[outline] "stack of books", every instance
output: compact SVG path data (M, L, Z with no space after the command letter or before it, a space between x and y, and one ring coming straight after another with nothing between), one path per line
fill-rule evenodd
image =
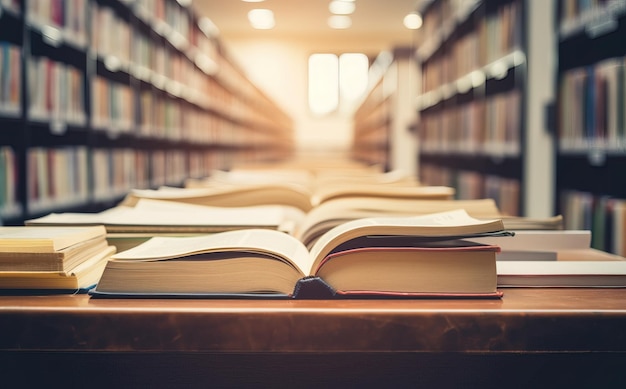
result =
M0 227L0 292L8 293L41 292L45 291L56 292L75 292L87 291L98 282L109 257L115 253L115 247L109 245L106 239L106 229L102 226L68 227L49 227L13 226L11 227Z

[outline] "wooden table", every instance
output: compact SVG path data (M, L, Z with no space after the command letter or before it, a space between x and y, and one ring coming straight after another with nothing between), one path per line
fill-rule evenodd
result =
M150 299L91 299L85 295L35 296L0 296L0 380L17 380L33 386L40 383L61 382L67 387L188 387L242 386L267 387L370 387L374 385L386 387L541 387L626 387L626 289L505 289L502 300L359 300L317 301Z

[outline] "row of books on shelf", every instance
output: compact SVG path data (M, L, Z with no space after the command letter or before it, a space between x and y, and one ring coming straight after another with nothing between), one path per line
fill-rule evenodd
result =
M477 8L481 4L482 0L443 0L437 1L429 0L420 3L418 10L423 16L423 25L418 32L418 36L419 48L417 52L418 56L424 59L428 58L436 51L440 48L441 43L447 40L455 29L461 24L466 23Z
M428 152L480 154L502 156L519 156L521 142L520 135L522 102L520 90L515 89L510 91L459 104L445 106L421 112L419 138L421 150Z
M275 107L268 109L271 103L225 60L216 58L217 54L216 42L211 38L204 36L194 40L202 44L201 48L196 46L192 56L161 42L141 30L133 31L126 21L115 15L111 7L94 4L93 11L95 27L121 27L117 29L97 28L92 37L93 52L110 72L124 71L137 79L148 83L163 92L203 108L217 110L238 120L262 120L266 126L289 125L283 112L278 116ZM82 83L76 84L80 76L71 66L44 59L35 58L29 66L29 85L45 85L51 83L50 72L67 72L68 86L61 85L59 90L53 86L50 93L68 93L68 100L77 108L67 113L63 111L60 116L68 116L71 121L83 121L84 111L80 105L84 100L79 98L83 93ZM50 108L39 103L30 109L36 118L45 118L55 114L53 101ZM37 19L46 20L46 13L56 13L54 6L42 3L37 6L38 14L43 14ZM114 44L110 40L111 34L104 34L99 31L118 31ZM119 45L119 34L129 37L127 45ZM279 122L273 121L274 117L281 117ZM213 75L220 80L219 84L214 80ZM230 98L234 93L238 98ZM127 123L122 123L122 127L127 127ZM122 92L126 87L120 86Z
M626 114L623 108L626 103L626 88L625 65L626 57L617 57L604 60L589 66L575 68L563 72L559 94L560 108L559 144L561 152L583 152L593 149L622 153L626 152Z
M230 105L227 102L236 100L222 89L220 95L225 101L219 105L208 98L209 104L214 104L214 110L226 109L218 115L214 113L169 97L149 89L143 90L137 100L130 85L114 82L102 77L95 77L92 86L92 126L97 130L105 131L113 136L125 133L158 139L183 140L208 144L231 143L241 135L245 139L251 136L262 138L264 134L273 139L277 126L267 118L245 108L241 102ZM31 100L29 114L31 120L51 120L63 127L68 124L85 125L85 114L83 109L82 82L81 74L76 70L44 58L33 65L32 94L38 98ZM259 131L253 135L246 129L254 125L255 129L269 129L269 132Z
M28 201L30 210L34 213L40 213L52 209L84 204L90 199L97 201L109 201L121 198L133 188L147 188L165 185L180 185L187 177L201 177L220 165L219 157L207 153L178 150L162 150L144 151L127 148L97 148L90 150L85 146L76 147L38 148L30 148L27 153ZM3 193L2 203L9 207L17 201L16 192L17 185L16 174L15 155L9 147L3 147L2 152L2 165L0 165L3 182L7 184ZM91 176L92 184L88 183Z
M612 30L616 24L616 20L621 16L626 15L626 5L623 1L615 0L581 1L576 0L559 0L559 32L562 37L566 37L579 31L584 30L592 36L596 36L598 31Z
M26 21L30 26L40 30L49 39L51 39L58 43L63 42L82 48L86 47L88 41L87 18L86 20L87 8L87 0L52 0L48 1L26 1Z
M158 34L168 39L172 45L177 46L180 50L187 48L189 44L197 40L197 30L194 26L194 19L190 8L185 8L179 1L163 0L139 0L134 3L133 12L145 23L150 26Z
M4 217L9 217L19 212L20 208L17 193L17 165L16 156L12 148L7 146L0 146L0 220Z
M219 166L219 157L211 155L220 153L208 153L179 150L158 150L144 151L127 148L108 149L104 148L97 148L92 151L94 168L92 172L93 180L93 193L95 201L108 201L121 198L133 188L148 188L169 185L180 185L186 178L202 176Z
M84 126L86 122L84 83L84 73L75 67L43 57L32 57L28 63L28 89L29 103L28 118L35 121L50 121L62 126L70 124Z
M35 212L48 210L57 207L69 206L86 203L89 195L88 173L88 156L87 147L83 146L76 147L48 148L32 148L27 151L27 199L30 209Z
M133 190L120 205L99 213L52 214L27 221L25 226L0 228L0 289L7 293L88 292L94 298L162 297L249 298L500 298L508 287L581 287L626 287L625 258L590 249L590 231L562 230L562 218L533 219L502 216L492 199L452 200L451 188L426 186L409 177L346 166L339 172L297 168L273 173L264 169L238 170L235 177L222 171L178 189ZM253 183L241 183L242 177L249 177Z
M520 50L515 50L500 58L488 64L481 67L475 68L470 71L448 81L431 81L432 88L424 89L424 91L417 99L416 105L418 110L424 110L457 96L464 95L477 90L479 96L484 93L483 88L487 81L494 80L501 81L512 75L514 76L517 69L526 63L526 55Z
M519 0L501 3L497 10L489 13L474 22L474 28L465 34L452 36L456 23L465 21L457 19L453 14L452 21L436 23L436 31L428 35L423 35L428 38L417 51L418 56L425 62L424 71L424 86L427 91L438 85L452 81L468 73L491 63L522 47L523 38L522 19L522 4ZM425 25L442 16L435 14L431 16L427 13L425 17ZM467 12L467 4L454 8ZM446 50L438 51L442 42L446 42ZM470 16L464 12L463 17Z
M433 185L441 185L454 187L456 191L456 197L459 199L491 198L495 200L499 208L503 214L515 216L520 214L520 183L518 179L511 178L467 170L459 170L423 162L420 165L420 176L423 182Z
M233 117L263 116L268 124L278 116L284 121L284 114L276 115L276 109L269 101L256 107L267 99L224 59L218 55L215 41L203 34L199 34L197 49L193 55L172 49L140 31L134 31L108 7L96 7L94 19L97 24L118 26L123 24L122 31L123 35L129 34L130 45L126 46L117 44L118 37L114 43L110 42L110 34L94 34L93 47L98 56L111 71L125 70L129 74L177 97L183 98L194 104L207 108L220 105L218 109L230 113ZM238 98L223 103L225 96L230 96L234 93ZM218 86L213 78L207 76L215 76L223 86ZM99 31L109 31L109 29L100 27ZM246 103L241 105L240 100Z
M600 196L587 192L571 190L565 190L560 193L560 202L565 221L565 227L571 229L587 229L593 232L592 247L614 253L619 255L626 256L626 199L615 198L608 196Z
M128 148L98 148L90 149L85 146L76 147L30 148L27 153L27 198L29 211L34 214L45 212L52 209L79 206L89 201L106 202L122 198L133 188L142 188L159 187L165 185L179 185L189 178L204 177L216 169L243 161L265 158L265 155L249 155L245 153L230 157L228 153L175 150L159 150L145 151ZM0 151L0 218L9 219L19 217L22 207L17 193L19 172L16 153L10 146L1 146Z
M88 15L87 8L88 0L53 0L51 1L28 1L26 9L26 19L30 26L41 30L57 41L69 43L78 47L84 48L89 40L90 30L99 20L99 5L92 1L92 15ZM125 2L130 12L133 12L159 35L167 39L169 43L182 50L189 48L192 42L198 42L198 29L194 28L193 17L191 10L183 7L177 1L163 0L145 0L133 2L124 0L119 0L120 4ZM7 0L8 5L12 5L14 9L19 10L18 6Z
M21 51L20 47L7 42L0 41L0 115L5 116L18 116L21 112Z
M504 63L500 64L501 60L520 50L521 46L521 12L519 2L512 2L501 7L498 14L490 15L475 29L446 43L446 49L427 59L423 65L424 91L431 91L440 85L452 83L473 72L483 69L489 72L493 72L495 76L504 73L508 68L499 69Z

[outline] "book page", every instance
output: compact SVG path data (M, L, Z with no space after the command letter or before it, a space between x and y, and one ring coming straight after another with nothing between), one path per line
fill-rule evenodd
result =
M185 226L196 227L257 227L281 229L288 223L299 223L304 217L304 212L296 207L284 205L266 205L243 207L217 207L169 201L141 198L134 207L121 205L98 213L55 213L27 221L28 225L79 225L102 224L109 226L164 226L181 227Z
M470 217L464 209L450 211L411 217L380 217L357 219L338 225L321 236L311 249L311 255L314 259L313 272L317 269L321 261L338 245L354 238L369 235L407 235L429 237L443 237L450 236L461 237L469 234L502 231L503 225L501 219L481 220Z
M273 183L275 184L220 187L194 188L179 188L175 190L165 190L135 189L130 192L123 201L121 205L135 206L141 198L151 199L177 201L201 205L234 207L264 205L288 205L296 207L306 212L312 208L310 192L303 186Z
M251 252L269 255L290 264L300 272L303 276L308 275L312 265L312 261L307 250L301 242L286 233L273 230L257 229L245 229L206 235L187 237L155 237L131 249L115 254L113 258L119 260L163 260L204 253L217 252L233 252L240 251Z
M302 241L306 240L309 232L317 225L332 220L345 221L358 218L388 216L415 216L459 209L463 209L474 218L500 218L500 213L493 199L459 200L432 200L359 196L353 197L332 199L319 205L307 213L297 230L295 236Z
M314 206L318 206L324 202L332 199L344 197L366 196L375 197L401 198L422 199L451 199L454 194L454 189L446 186L417 186L411 185L407 186L403 186L372 184L346 184L342 185L338 184L337 185L317 188L312 197L312 202Z

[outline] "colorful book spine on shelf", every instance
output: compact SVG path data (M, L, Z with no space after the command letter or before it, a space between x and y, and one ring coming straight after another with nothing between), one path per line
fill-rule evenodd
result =
M27 1L26 17L29 24L35 28L41 29L48 28L53 28L60 32L52 38L56 41L65 42L78 47L85 47L87 42L87 0L52 0L48 1Z
M626 252L626 199L613 198L609 196L597 195L587 192L569 190L561 192L561 212L564 218L564 228L569 229L584 229L592 231L592 247L624 256Z
M31 211L36 212L45 211L57 207L70 206L86 202L88 198L88 159L87 148L83 146L77 147L47 148L39 147L29 149L27 154L28 194L29 207Z
M520 180L511 178L497 176L474 171L459 171L449 168L443 167L428 163L420 163L420 181L432 185L437 185L450 186L456 188L456 198L461 199L471 199L490 198L494 199L502 213L511 216L518 216L520 211L521 199L521 191Z
M591 150L600 150L608 152L619 152L626 149L626 139L625 132L626 114L623 108L625 102L624 98L626 94L625 71L625 57L615 57L606 59L586 67L570 69L563 73L559 90L560 112L559 142L561 152L587 152Z
M130 61L131 45L131 31L129 22L125 20L110 7L101 6L96 2L92 2L91 9L91 48L99 58L104 59L104 64L112 71L120 69L128 69ZM107 33L109 31L115 31L115 34Z
M21 111L21 55L19 47L10 43L0 41L0 115L7 116L18 116Z
M123 148L108 149L104 148L97 148L93 150L93 192L94 198L98 201L108 201L117 199L122 197L132 189L149 187L149 173L150 169L149 158L149 153L145 151Z
M92 124L96 130L105 130L113 134L131 132L134 128L134 99L130 86L108 80L102 77L95 77L92 84Z
M60 125L74 125L83 126L86 122L86 116L84 105L83 73L72 66L57 62L45 57L32 57L28 65L29 96L30 103L28 112L30 120L51 122Z
M18 213L20 208L17 193L17 186L18 188L16 169L17 169L15 153L11 147L3 146L0 149L0 218L9 217L13 216Z

